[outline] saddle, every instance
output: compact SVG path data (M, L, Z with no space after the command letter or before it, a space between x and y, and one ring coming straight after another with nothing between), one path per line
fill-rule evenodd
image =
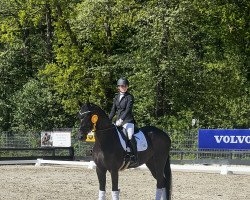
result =
M119 131L120 135L125 142L126 143L126 147L124 156L124 160L122 166L121 165L120 170L124 170L128 168L132 168L140 166L139 165L137 153L137 147L136 138L135 138L137 133L141 132L140 131L137 127L135 127L133 136L130 142L129 138L128 140L128 135L126 129L122 127L117 127L118 131ZM128 152L127 147L131 148L130 149L130 152ZM131 151L133 148L135 152Z
M127 145L128 141L128 134L126 129L120 126L118 127L117 128L120 133L123 133L121 135L123 139L126 143ZM136 134L139 133L140 129L139 128L135 126L134 128L134 132L133 136L134 138Z

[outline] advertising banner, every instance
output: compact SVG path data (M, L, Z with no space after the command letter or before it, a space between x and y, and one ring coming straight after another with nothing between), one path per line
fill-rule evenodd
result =
M198 148L201 149L215 149L234 150L250 150L250 129L199 129L198 140Z
M71 145L71 132L63 131L54 131L52 132L42 132L41 135L41 146L44 147L70 147Z

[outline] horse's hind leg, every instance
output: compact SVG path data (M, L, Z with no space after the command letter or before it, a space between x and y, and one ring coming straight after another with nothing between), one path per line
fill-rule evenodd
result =
M146 164L146 165L149 169L151 172L151 173L156 180L157 182L156 187L157 185L156 191L155 200L160 200L162 197L166 199L164 193L166 193L166 180L164 176L164 169L166 161L165 159L159 158L156 156L157 157L152 157Z
M106 180L106 174L107 170L104 168L98 167L97 165L96 170L96 172L98 177L99 183L99 195L98 200L103 200L107 199L105 198Z
M156 180L157 178L155 168L155 164L153 158L152 158L146 162L146 165L150 171L152 175Z

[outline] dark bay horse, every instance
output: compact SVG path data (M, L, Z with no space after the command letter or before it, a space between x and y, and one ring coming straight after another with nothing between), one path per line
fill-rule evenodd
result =
M111 174L112 184L112 200L119 200L118 177L118 172L124 161L125 150L123 149L118 136L116 127L112 123L105 112L98 106L90 103L83 104L79 104L80 108L79 117L81 121L79 131L79 140L86 140L87 134L94 129L95 131L95 143L93 149L93 158L96 165L96 171L99 182L99 200L105 200L106 180L106 173L108 170ZM171 199L171 172L169 155L171 140L167 134L158 128L151 126L146 126L139 129L144 133L144 134L148 142L148 148L144 151L138 152L138 164L141 165L145 163L148 168L157 182L156 187L156 194L155 199L158 200L162 199L169 200Z

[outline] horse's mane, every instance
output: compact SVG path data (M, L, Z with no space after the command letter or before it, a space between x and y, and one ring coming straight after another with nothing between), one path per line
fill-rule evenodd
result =
M89 103L89 105L92 111L97 111L98 113L99 114L108 118L108 116L104 110L99 106L93 103Z

